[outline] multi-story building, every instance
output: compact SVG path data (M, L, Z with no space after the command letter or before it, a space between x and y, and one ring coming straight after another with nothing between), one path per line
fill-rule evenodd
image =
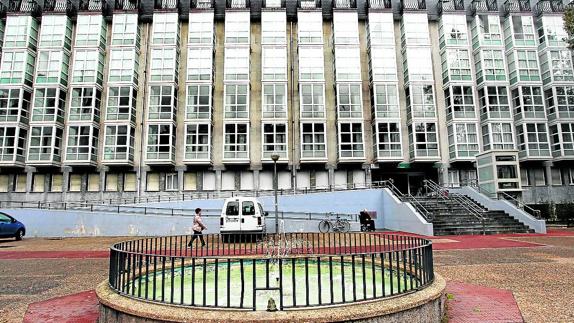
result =
M209 191L272 190L273 170L276 165L280 190L367 186L372 182L392 178L399 189L416 194L425 178L454 186L477 180L476 155L505 152L515 164L499 168L499 177L519 177L518 185L501 188L521 192L527 202L567 199L574 176L574 69L562 25L563 2L556 0L543 0L532 7L527 0L475 0L466 4L461 0L440 1L435 10L424 0L334 0L264 0L169 0L159 1L47 0L41 7L33 0L10 0L1 24L0 105L0 191L14 199L46 200L127 197Z

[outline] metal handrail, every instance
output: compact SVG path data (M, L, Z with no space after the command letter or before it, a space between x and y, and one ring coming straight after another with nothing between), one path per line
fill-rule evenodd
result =
M483 214L485 213L484 209L480 208L472 201L466 196L463 199L462 195L456 194L449 194L448 189L441 186L431 180L425 179L423 182L426 188L429 189L438 195L444 200L452 200L469 212L469 213L480 221L481 221L483 234L485 234L485 223L486 219Z
M529 213L537 219L541 219L541 211L533 208L509 194L505 192L501 191L495 193L488 190L479 186L477 180L469 180L466 185L477 189L480 193L484 192L487 196L491 197L496 197L496 199L501 200L500 196L504 196L503 200L508 200L512 202L519 208L526 211L526 210L530 211Z
M409 193L405 194L400 191L394 184L394 181L391 179L387 180L378 182L376 183L382 187L390 189L392 193L396 195L401 201L409 203L428 221L431 222L432 220L432 215L422 204L417 198Z

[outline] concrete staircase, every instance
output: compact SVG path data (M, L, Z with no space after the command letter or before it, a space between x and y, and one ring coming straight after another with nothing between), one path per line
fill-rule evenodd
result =
M446 235L466 235L483 234L510 233L532 233L534 231L505 212L501 210L489 210L475 201L465 196L459 196L452 194L445 198L437 196L428 196L404 197L406 201L421 204L427 212L427 217L433 224L435 236ZM477 210L484 219L484 225L482 220L468 210L468 205L471 204L474 210ZM461 203L461 199L465 199L465 203ZM419 202L409 200L415 199Z

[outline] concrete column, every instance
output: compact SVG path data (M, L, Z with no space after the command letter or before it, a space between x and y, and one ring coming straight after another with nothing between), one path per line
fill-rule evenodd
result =
M444 185L446 185L447 184L449 180L448 176L448 172L450 164L446 163L442 163L438 169L438 176L439 184Z
M543 163L545 171L546 185L549 187L553 186L552 185L552 170L553 162L551 161L546 161Z
M330 188L330 190L333 190L335 183L335 176L334 172L336 168L336 166L332 165L326 165L326 169L328 170L328 184Z
M104 195L106 179L106 173L109 171L109 167L105 166L102 166L98 168L99 174L99 179L100 177L99 184L99 194L100 200L103 200L104 199ZM121 190L123 190L123 185L122 188Z
M28 193L32 192L33 176L36 171L36 168L27 166L26 168L25 166L26 178L26 193Z
M61 168L62 174L62 201L66 201L67 199L67 193L69 189L70 175L72 168L68 166L64 166Z
M222 179L222 169L218 168L219 169L214 169L215 173L215 189L218 193L219 192L221 191Z
M259 179L261 169L263 169L260 167L252 167L251 170L253 174L253 189L256 193L257 192L260 190L260 177Z
M138 196L140 197L145 195L146 191L147 181L147 173L150 169L146 166L141 167L137 168L136 173L137 177L139 180L138 188L139 190Z
M291 184L293 193L295 193L297 189L297 170L299 169L300 165L301 164L291 164L289 168L290 168L291 176Z
M365 186L370 188L372 184L372 178L371 169L371 165L367 163L368 164L363 164L362 167L365 173Z
M178 193L182 194L182 193L184 190L184 173L187 169L187 166L183 165L184 166L176 166L175 170L177 171L178 183Z

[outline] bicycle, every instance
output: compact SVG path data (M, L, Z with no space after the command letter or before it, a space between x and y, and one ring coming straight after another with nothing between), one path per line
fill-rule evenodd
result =
M346 232L350 231L350 222L346 219L341 219L339 215L337 213L335 221L329 218L321 220L319 224L319 230L321 233L325 233L330 231L337 232Z

